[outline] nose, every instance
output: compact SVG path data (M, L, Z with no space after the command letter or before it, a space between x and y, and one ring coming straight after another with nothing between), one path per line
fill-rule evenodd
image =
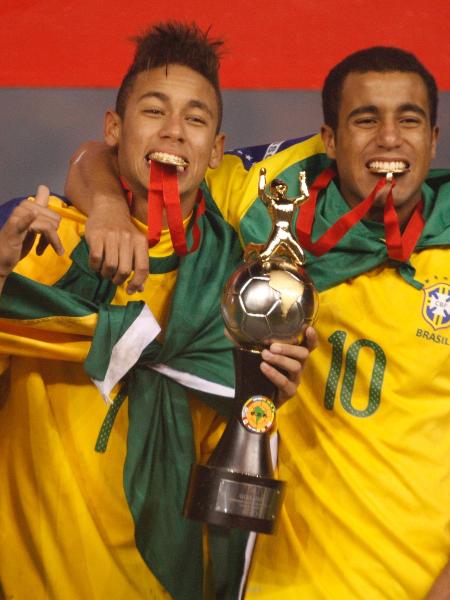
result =
M184 141L184 129L183 120L181 116L173 113L166 114L160 130L160 136L165 139L170 139L178 141Z
M401 145L402 140L401 129L399 125L395 119L386 119L381 122L378 129L377 136L377 141L379 146L384 148L389 149L395 148Z

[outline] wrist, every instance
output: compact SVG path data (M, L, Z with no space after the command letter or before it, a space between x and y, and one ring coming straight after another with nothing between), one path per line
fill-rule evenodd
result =
M106 194L102 193L95 193L93 197L93 206L96 212L103 214L107 211L113 210L115 213L130 218L130 210L127 202L124 196L118 193L110 193Z

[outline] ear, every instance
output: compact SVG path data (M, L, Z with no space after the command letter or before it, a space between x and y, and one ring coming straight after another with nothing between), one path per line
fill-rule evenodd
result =
M437 146L437 142L439 134L439 127L435 126L434 126L432 131L431 150L431 159L435 158Z
M224 133L220 133L216 135L211 153L210 159L208 164L210 168L214 169L218 167L222 160L224 152L225 135Z
M328 157L329 158L334 160L336 157L336 135L333 129L329 126L325 124L321 126L321 135L325 150Z
M121 129L121 119L119 115L114 110L109 109L106 113L104 119L104 139L107 145L111 147L116 147L120 141Z

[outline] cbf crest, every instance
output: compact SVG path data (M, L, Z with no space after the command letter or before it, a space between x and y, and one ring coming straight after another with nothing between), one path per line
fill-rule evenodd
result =
M427 323L436 330L443 329L450 326L450 285L446 283L437 283L431 286L423 288L424 296L422 311L422 315Z

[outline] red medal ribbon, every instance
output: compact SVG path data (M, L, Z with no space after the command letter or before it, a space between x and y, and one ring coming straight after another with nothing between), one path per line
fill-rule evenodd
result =
M132 200L132 193L130 187L124 177L120 176L119 175L119 179L123 189L125 191L128 205L131 210Z
M157 167L158 163L152 162L150 168L150 177L147 200L147 213L148 237L149 247L153 247L160 241L163 219L163 208L164 204L163 193L163 171Z
M300 243L303 247L316 256L321 256L333 248L348 231L368 213L380 191L388 183L385 177L380 179L369 196L341 217L315 242L311 241L311 236L318 196L321 191L327 187L336 174L334 168L328 168L319 174L311 187L308 201L303 205L296 225L297 235ZM409 258L419 238L424 226L424 221L422 216L423 200L417 205L402 235L396 211L393 202L392 191L396 181L392 181L386 200L384 211L384 221L388 256L393 259L404 261Z
M153 178L153 172L156 171L158 179L162 177L162 196L165 208L168 225L174 249L178 255L187 255L187 246L183 224L183 221L178 188L178 179L176 167L167 165L152 161L151 168L150 182L152 182ZM151 213L148 214L149 231L151 221L150 217ZM152 187L152 183L150 183L149 191Z
M392 259L400 261L406 261L412 253L419 239L425 224L422 213L424 204L422 198L415 208L413 213L406 226L403 235L401 232L397 213L394 206L392 192L395 182L393 181L387 196L384 211L384 223L388 256Z
M150 178L148 190L147 217L149 247L155 246L160 240L163 221L163 209L166 209L167 221L175 253L181 256L194 252L198 247L201 236L198 219L204 213L206 208L204 199L200 189L197 195L192 235L193 239L191 246L188 250L183 224L183 220L178 187L178 180L176 166L166 165L152 160L150 170ZM125 180L121 178L122 185L127 193L127 198L130 205L132 201L132 193Z

